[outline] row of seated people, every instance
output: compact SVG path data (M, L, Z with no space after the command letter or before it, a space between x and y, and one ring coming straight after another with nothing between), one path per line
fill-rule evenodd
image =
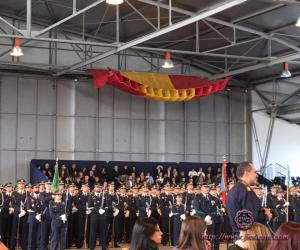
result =
M212 183L219 185L221 181L221 168L212 169L210 166L205 170L202 168L194 168L188 171L180 171L175 167L169 166L165 168L161 165L157 165L154 171L150 172L139 171L135 166L129 167L126 165L122 167L115 165L109 174L106 167L98 168L94 164L89 171L87 168L79 169L74 162L69 168L63 164L59 167L59 175L62 180L67 183L75 183L80 188L83 183L89 183L90 188L96 183L102 184L108 181L114 181L116 186L125 185L126 189L136 186L140 187L145 185L150 186L156 185L157 186L163 186L167 183L169 183L173 186L182 186L189 182L193 182L195 186L201 185L203 183ZM54 173L54 168L50 166L48 162L43 166L39 166L39 169L47 176L49 180L52 180ZM234 168L232 166L228 174L228 179L236 179Z

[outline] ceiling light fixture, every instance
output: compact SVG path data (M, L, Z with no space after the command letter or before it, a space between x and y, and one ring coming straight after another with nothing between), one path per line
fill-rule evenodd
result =
M118 5L124 3L124 0L106 0L106 3L112 5Z
M173 68L174 68L174 65L171 59L171 54L170 52L166 52L165 56L164 65L163 63L162 68L168 69Z
M284 62L283 65L283 69L281 74L281 78L286 78L291 77L291 72L289 70L289 66L287 62Z
M21 39L19 38L15 38L14 42L14 46L10 54L11 56L15 57L19 57L24 55L20 46L21 44Z

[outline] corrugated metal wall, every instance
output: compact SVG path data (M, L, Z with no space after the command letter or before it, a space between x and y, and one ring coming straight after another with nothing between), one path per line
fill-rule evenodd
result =
M151 101L130 95L108 86L96 91L91 82L75 82L71 80L60 80L54 81L50 79L23 77L2 76L0 92L0 182L14 181L21 177L28 179L29 175L29 163L32 158L53 158L57 156L61 159L106 160L159 161L186 161L221 162L223 154L230 154L229 160L236 162L246 159L248 152L247 116L246 93L230 91L188 102L170 103Z

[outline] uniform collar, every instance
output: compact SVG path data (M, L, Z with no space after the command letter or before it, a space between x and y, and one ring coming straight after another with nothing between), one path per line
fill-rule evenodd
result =
M240 184L241 182L247 189L247 191L253 191L250 185L244 181L242 180L240 180Z

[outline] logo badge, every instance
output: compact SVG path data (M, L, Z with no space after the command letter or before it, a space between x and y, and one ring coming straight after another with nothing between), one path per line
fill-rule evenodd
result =
M238 211L235 217L235 222L237 227L242 230L246 230L250 228L254 222L254 217L251 211L247 210L240 210L242 211Z

